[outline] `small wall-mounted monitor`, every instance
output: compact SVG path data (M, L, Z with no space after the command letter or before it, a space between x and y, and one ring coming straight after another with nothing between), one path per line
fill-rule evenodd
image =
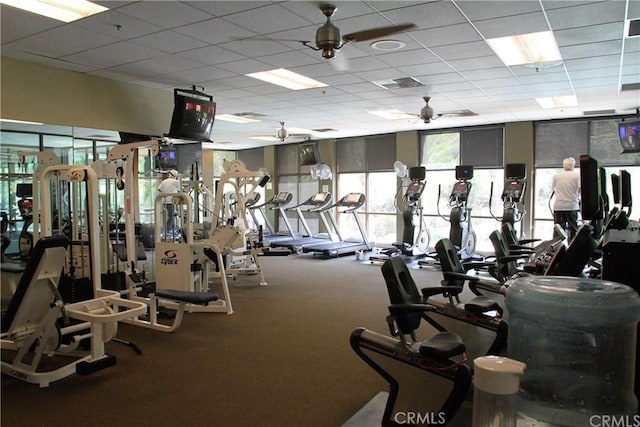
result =
M307 142L299 145L299 166L308 166L315 165L321 163L318 146L317 142Z
M174 89L174 109L171 122L170 130L168 136L173 138L200 141L211 141L211 137L216 111L216 104L210 96L198 93L194 93L184 94L179 93L179 89Z
M623 121L618 124L618 129L620 141L622 148L622 153L640 153L640 121Z
M157 155L156 160L156 167L160 169L175 169L178 167L177 154L177 150L174 148L160 148Z

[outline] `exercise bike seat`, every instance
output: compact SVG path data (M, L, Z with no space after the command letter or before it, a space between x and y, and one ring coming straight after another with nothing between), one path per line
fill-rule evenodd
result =
M465 351L465 345L459 336L451 332L441 332L421 342L419 349L419 353L423 356L441 361L446 360L454 356L462 355Z
M465 310L473 313L479 315L481 315L494 310L500 312L503 310L496 301L488 297L484 296L475 296L471 301L465 302L463 306Z

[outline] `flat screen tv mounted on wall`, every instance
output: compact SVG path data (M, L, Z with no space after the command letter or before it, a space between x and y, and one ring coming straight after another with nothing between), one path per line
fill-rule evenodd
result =
M194 90L186 90L174 89L174 108L169 132L168 136L172 138L200 141L211 141L211 137L216 111L216 104L211 96L205 94Z
M622 147L623 153L640 153L640 121L623 121L618 124L618 129L620 141Z
M156 158L156 164L157 168L164 169L175 169L178 167L177 152L176 148L171 147L159 148L158 154Z
M317 142L307 142L299 145L299 166L308 166L315 165L321 163L318 146Z

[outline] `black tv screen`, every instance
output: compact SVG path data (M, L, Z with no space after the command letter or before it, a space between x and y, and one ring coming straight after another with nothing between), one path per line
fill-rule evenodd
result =
M626 121L618 124L619 136L623 152L624 153L640 153L640 121Z
M299 164L302 166L308 166L315 165L321 163L317 143L311 142L307 143L300 144L299 149Z
M178 167L177 154L177 150L174 148L161 148L158 152L156 159L157 167L161 169L174 169Z
M583 219L588 220L595 220L602 219L601 198L600 169L597 160L587 155L582 155L580 158L580 175L581 197L581 214Z
M174 91L174 108L168 137L200 141L210 141L216 112L216 103L209 99L204 99L178 93Z

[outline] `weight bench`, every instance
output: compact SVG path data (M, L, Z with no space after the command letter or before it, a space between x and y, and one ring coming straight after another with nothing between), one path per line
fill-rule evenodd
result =
M64 236L41 237L34 247L24 272L2 320L0 348L16 352L11 362L2 360L1 365L2 373L45 387L50 383L76 373L83 376L116 364L115 356L105 354L104 343L112 339L117 331L117 322L144 312L145 306L138 302L120 299L117 292L98 289L94 299L66 305L61 298L57 288L61 278L69 240ZM44 355L74 356L72 360L54 370L43 370L40 365ZM90 339L89 351L80 349L80 342Z
M141 274L135 273L129 274L129 279L132 283L129 292L134 300L143 302L146 307L144 317L136 316L124 322L127 323L163 332L172 332L180 326L187 308L187 304L205 306L212 302L216 301L220 298L217 293L209 292L203 292L168 289L157 289L152 291L145 297L137 296L137 289L146 287L153 284L147 284ZM161 305L161 299L177 305L174 318L172 322L168 324L162 323L158 321L158 312Z

